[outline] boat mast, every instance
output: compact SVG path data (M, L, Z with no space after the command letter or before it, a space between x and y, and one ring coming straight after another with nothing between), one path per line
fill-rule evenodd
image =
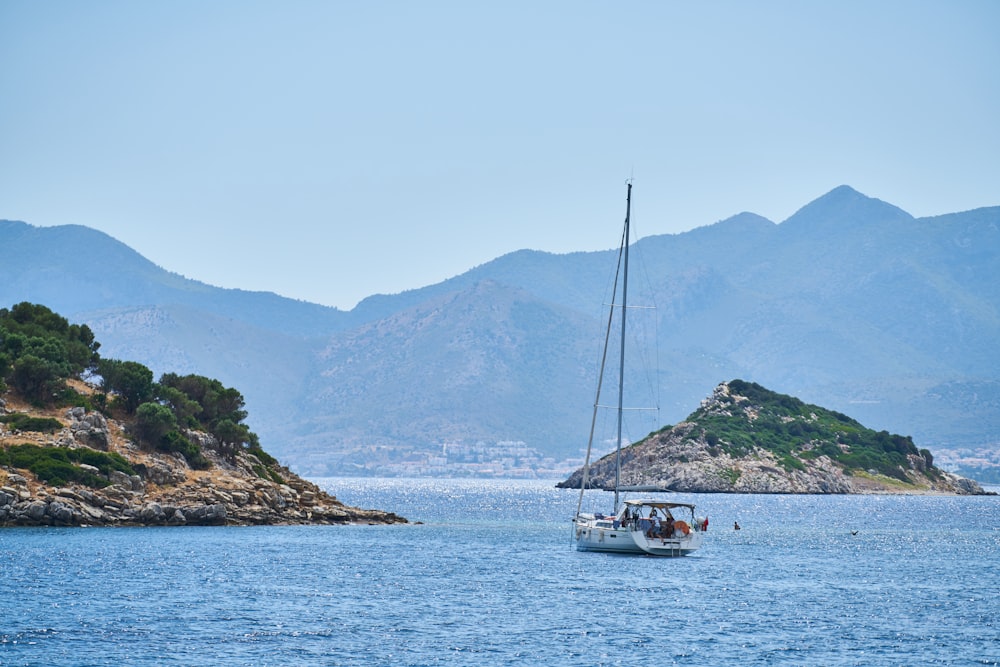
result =
M615 482L614 513L617 517L619 507L619 491L621 467L620 459L623 413L623 394L625 363L625 346L629 252L630 230L630 205L632 184L630 181L627 186L627 206L624 227L623 250L623 282L621 312L621 331L618 400L617 429L617 440Z

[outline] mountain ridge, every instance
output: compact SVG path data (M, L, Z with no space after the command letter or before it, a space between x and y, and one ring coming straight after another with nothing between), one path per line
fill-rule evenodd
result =
M585 440L594 383L580 377L593 371L612 250L556 254L526 250L509 253L445 281L392 295L372 295L347 312L267 294L207 287L207 296L177 288L157 303L129 262L114 266L117 275L85 289L87 275L52 274L44 253L14 271L9 261L0 262L0 302L38 301L91 326L113 357L119 349L158 372L176 369L177 355L184 355L203 372L244 390L256 430L279 456L289 449L289 463L313 474L336 474L339 455L379 441L408 452L439 450L445 435L465 430L469 438L510 440L515 432L529 444L555 456L572 456ZM656 304L655 328L660 342L659 385L668 388L663 421L675 421L724 377L743 377L842 411L856 405L859 419L876 427L909 434L935 448L996 443L1000 425L1000 386L995 371L1000 365L994 342L1000 335L1000 206L921 219L843 186L808 204L779 225L748 212L683 233L645 237L635 242L635 257L648 265L648 280L634 280L635 302ZM514 322L490 319L489 302L469 300L463 310L441 310L434 328L415 328L430 303L451 294L502 294L482 289L489 284L522 290L521 303L562 323L510 353L511 383L523 388L520 401L494 403L504 416L480 420L475 405L490 403L489 372L484 366L475 391L454 405L436 407L454 430L405 432L405 424L434 424L415 407L407 413L398 388L444 393L447 373L427 376L384 373L375 385L361 367L323 368L322 351L348 344L414 350L413 370L453 346L461 356L487 358L492 337L518 336ZM364 396L318 407L343 431L306 427L318 406L309 396L346 396L351 386L361 386L399 413L398 425L384 430L377 409L364 408ZM23 252L23 238L41 229L0 223L0 238L13 258ZM491 336L455 339L447 334L481 317L492 324ZM93 264L101 264L102 245L76 242L70 248ZM144 318L173 317L170 341ZM89 290L105 290L101 310L85 298ZM528 419L516 413L531 401L541 405ZM365 339L358 332L376 330L380 321L383 338ZM195 324L200 317L217 323L207 331ZM819 224L801 224L808 212ZM499 425L484 432L482 420ZM547 378L544 387L529 373ZM367 417L351 422L355 410Z

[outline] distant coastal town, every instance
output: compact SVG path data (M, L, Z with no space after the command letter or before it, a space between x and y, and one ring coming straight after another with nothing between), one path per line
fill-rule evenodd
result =
M481 442L470 444L453 442L442 444L439 450L394 450L392 456L373 456L368 461L348 463L338 474L377 477L499 478L518 479L557 479L566 477L583 466L585 451L581 450L577 456L560 459L545 455L522 441L506 440L493 443ZM943 469L989 484L1000 484L1000 447L984 447L975 449L941 449L934 453L936 464ZM591 453L593 463L611 450Z
M965 448L943 449L934 452L936 465L947 471L956 473L984 484L1000 485L1000 444L975 448Z
M363 476L394 477L416 477L546 479L563 478L584 465L584 451L575 457L560 459L545 455L522 441L505 440L493 443L479 442L474 444L456 443L444 443L438 451L410 451L394 460L386 460L380 457L363 463L356 463L351 466L351 473ZM605 451L596 456L604 456Z

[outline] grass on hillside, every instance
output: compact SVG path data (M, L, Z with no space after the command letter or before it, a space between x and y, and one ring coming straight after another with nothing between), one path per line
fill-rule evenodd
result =
M845 468L845 472L873 470L883 475L908 483L906 472L912 468L909 456L918 456L925 461L926 474L933 476L937 473L930 451L917 449L910 437L869 429L844 414L805 403L796 398L771 391L755 383L734 380L729 383L731 397L722 401L728 415L700 408L687 419L698 424L688 437L692 439L702 437L715 453L723 452L735 458L745 457L758 447L775 454L786 470L805 470L804 462L825 455Z

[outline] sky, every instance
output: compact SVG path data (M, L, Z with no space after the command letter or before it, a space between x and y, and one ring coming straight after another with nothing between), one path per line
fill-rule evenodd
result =
M0 217L42 226L81 224L110 234L165 269L220 287L267 291L347 310L368 295L396 293L436 283L520 248L562 253L613 248L624 216L625 182L633 179L633 230L640 236L680 233L748 210L778 222L842 183L922 217L1000 204L1000 2L894 0L782 1L469 1L149 0L0 0Z

